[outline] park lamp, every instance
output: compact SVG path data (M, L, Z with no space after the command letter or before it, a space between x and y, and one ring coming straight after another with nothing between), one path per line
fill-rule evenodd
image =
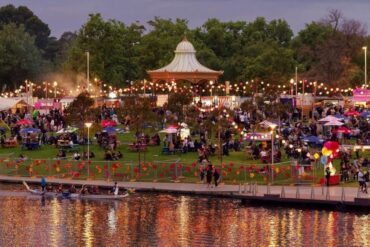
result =
M88 129L89 128L92 126L92 123L90 122L86 122L85 125Z

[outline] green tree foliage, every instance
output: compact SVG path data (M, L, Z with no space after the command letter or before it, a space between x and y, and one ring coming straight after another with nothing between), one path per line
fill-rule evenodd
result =
M168 98L168 102L167 107L171 112L179 114L178 117L178 121L184 121L184 113L185 107L189 106L193 99L191 94L183 93L171 93Z
M90 66L91 74L113 85L119 86L123 81L130 80L135 80L139 78L139 70L138 57L135 46L140 40L143 31L143 27L135 23L126 27L124 23L113 20L104 21L100 14L92 14L89 18L88 22L84 24L71 48L66 64L66 68L78 72L85 73L86 69L86 52L89 51L90 55Z
M26 32L35 37L35 43L37 47L42 49L46 47L48 43L48 38L50 34L50 30L47 24L43 22L29 9L25 6L20 6L16 8L15 6L10 4L0 8L0 28L7 24L12 23L16 24L17 26L22 25L25 27Z
M0 84L3 88L8 87L15 89L27 79L33 80L40 74L42 66L41 54L35 45L34 40L25 30L22 24L18 27L14 24L7 24L9 25L4 25L0 31Z
M95 116L94 111L91 110L94 104L94 99L91 98L89 93L85 92L84 92L80 94L79 94L73 102L66 108L65 113L66 121L69 125L74 126L78 126L81 130L84 129L84 123L88 121L91 121L95 119Z
M294 50L296 51L297 60L301 66L300 68L303 73L303 77L309 80L316 80L328 83L333 86L354 84L358 79L361 63L356 63L356 59L361 51L361 48L365 42L365 29L363 24L354 20L344 18L340 12L336 10L331 10L326 18L318 22L313 22L306 25L305 29L301 30L293 43Z
M224 70L224 76L220 79L237 82L238 81L244 81L253 79L279 82L288 78L290 73L294 67L294 61L293 52L290 48L290 43L293 35L292 31L286 21L280 20L274 20L269 23L263 18L257 18L254 22L248 23L239 21L235 22L221 22L216 19L210 19L200 28L195 29L194 33L194 37L198 42L203 44L199 53L199 60L211 67Z
M140 63L141 71L140 75L145 77L146 73L145 70L150 69L156 69L163 66L167 64L173 59L176 46L189 31L186 20L182 19L176 19L174 22L170 19L163 19L155 16L154 20L148 21L149 27L149 32L142 37L137 48L140 55Z
M4 58L0 58L5 67L0 68L0 82L16 85L28 78L45 79L45 72L62 71L69 74L77 75L86 73L86 51L90 52L90 78L98 77L102 81L110 85L122 87L124 83L146 79L149 79L146 70L156 69L166 65L173 59L176 46L185 36L192 42L197 52L197 57L201 63L215 70L223 70L224 74L220 78L220 82L227 81L238 83L252 80L260 85L263 81L270 84L287 83L294 73L294 67L297 65L300 79L323 82L332 86L342 86L362 82L364 61L361 47L369 43L363 23L345 18L339 11L333 10L324 19L310 23L294 37L291 28L285 20L280 19L268 21L260 16L251 22L241 21L233 21L223 22L217 19L208 19L201 27L189 28L187 19L165 19L157 17L147 23L148 30L138 22L128 25L116 20L104 20L100 14L91 14L85 24L76 32L66 32L58 39L50 36L48 25L43 23L28 7L7 5L0 8L0 31L5 33L9 25L27 33L10 45L12 37L19 34L19 30L8 37L2 36L0 47L12 47Z
M119 110L124 116L130 118L130 124L131 128L137 132L141 132L145 127L145 126L153 124L157 124L159 120L157 114L152 111L151 102L149 98L144 97L140 97L135 95L136 96L126 97L124 100L123 108Z

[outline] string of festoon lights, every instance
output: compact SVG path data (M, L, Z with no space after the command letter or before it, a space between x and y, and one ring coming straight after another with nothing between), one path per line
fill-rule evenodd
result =
M36 93L42 97L48 98L70 96L74 96L85 90L89 91L92 95L99 96L113 96L117 97L129 94L165 94L173 92L186 93L190 93L202 95L221 95L250 96L256 93L262 93L272 91L287 95L301 95L304 91L304 95L313 94L317 96L332 96L336 95L351 96L353 87L348 87L344 88L338 87L331 87L322 82L315 82L303 80L298 82L278 83L269 83L262 81L249 80L251 81L234 83L216 82L211 81L197 84L184 83L172 81L168 82L152 82L144 80L136 81L126 81L124 87L114 87L95 78L93 82L87 87L81 83L74 86L67 85L62 82L55 81L51 82L46 81L39 83L32 82L27 80L14 91L7 91L0 94L1 97L16 97L28 92ZM362 85L358 88L365 88L365 85Z

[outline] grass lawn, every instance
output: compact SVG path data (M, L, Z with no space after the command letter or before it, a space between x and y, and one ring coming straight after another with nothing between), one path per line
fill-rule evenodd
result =
M54 159L59 151L56 147L47 145L38 150L23 150L19 147L13 148L0 148L0 173L10 175L33 176L44 176L80 179L87 178L88 172L91 179L105 179L139 181L160 181L167 182L171 181L192 182L199 182L200 173L199 168L196 164L197 158L197 153L193 152L182 154L167 155L162 153L162 146L149 146L146 152L133 152L128 150L128 143L131 143L136 139L132 133L118 134L118 138L121 144L118 148L123 155L123 159L116 161L103 161L104 155L104 150L97 145L93 138L93 145L90 145L90 150L94 152L96 156L89 164L87 161L73 161L72 158L73 153L68 153L68 159L60 161ZM218 159L217 155L211 157L211 162L219 168L221 172L223 182L236 184L240 183L249 182L268 183L271 178L267 174L261 171L265 165L261 164L260 160L247 160L244 151L239 152L230 152L230 156L223 156L222 162ZM291 162L283 155L282 164L275 165L273 169L274 179L274 184L311 183L315 180L315 184L324 175L323 166L319 164L314 166L314 169L307 169L291 167ZM29 160L23 161L16 161L20 154L27 156ZM339 160L335 160L335 165L339 173ZM87 150L87 146L83 146L80 151Z

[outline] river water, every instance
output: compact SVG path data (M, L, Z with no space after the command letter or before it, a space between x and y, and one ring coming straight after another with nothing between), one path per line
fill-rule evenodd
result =
M120 202L102 201L90 201L50 199L43 200L37 197L21 196L13 196L0 190L0 246L133 246L370 246L370 234L368 228L369 218L367 214L345 213L332 211L255 206L246 205L237 200L183 196L160 194L138 193L131 195Z

